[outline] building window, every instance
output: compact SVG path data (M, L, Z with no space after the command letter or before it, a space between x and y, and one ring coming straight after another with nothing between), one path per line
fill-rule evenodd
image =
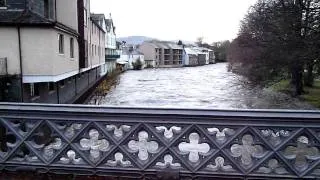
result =
M95 33L94 32L94 28L93 23L89 23L91 24L91 34Z
M89 57L88 56L88 43L85 39L85 58Z
M88 20L87 15L87 9L84 9L84 24L87 28L87 18ZM86 7L86 4L85 5Z
M60 54L64 54L64 36L65 35L59 34L59 41L58 39L59 43L59 52Z
M94 45L92 45L92 48L91 55L94 56Z
M44 16L47 18L49 18L49 0L44 0Z
M31 97L35 97L40 96L40 84L38 83L34 83L30 84L30 95Z
M6 0L0 0L0 7L6 7L7 5Z
M70 38L70 58L74 58L74 39L72 38Z
M48 85L48 90L50 91L54 91L55 89L54 85L55 87L55 83L53 82L49 82Z
M62 80L60 82L60 87L64 87L65 86L65 82L66 81Z

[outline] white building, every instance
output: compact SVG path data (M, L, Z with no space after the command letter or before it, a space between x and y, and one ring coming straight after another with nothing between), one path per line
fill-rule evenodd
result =
M103 59L103 63L100 64L100 76L103 76L107 74L109 69L107 64L106 61L106 47L107 29L105 15L103 14L91 14L90 16L93 22L94 22L100 26L105 33L103 36L103 42L99 42L100 47L99 50L99 54L101 51L101 58Z
M128 64L128 66L127 64L128 69L134 69L133 63L137 63L138 59L140 61L142 65L142 69L146 67L145 66L144 54L137 50L133 48L128 48L126 47L122 49L122 53L118 62L124 62Z
M185 49L184 47L184 66L198 66L199 64L198 57L198 53L191 48L190 47L186 47Z
M146 42L142 43L139 47L139 51L140 51L144 54L147 67L154 64L156 65L151 67L182 67L183 65L182 60L183 62L183 47L173 42L167 41L161 41L153 40Z
M198 53L199 65L206 65L210 64L210 59L209 52L207 48L199 47L192 47L192 49Z
M105 43L106 59L106 65L108 73L111 73L115 71L116 69L117 58L118 60L120 57L120 55L118 51L119 47L117 46L116 37L116 28L114 25L114 23L111 14L109 14L105 21L106 23L106 30L107 30L105 39L106 39Z

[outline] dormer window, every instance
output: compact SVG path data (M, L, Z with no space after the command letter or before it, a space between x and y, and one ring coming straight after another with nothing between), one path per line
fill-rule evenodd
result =
M54 20L55 18L55 0L38 0L37 2L33 1L30 1L29 4L31 10L36 13L46 18Z
M44 0L44 16L49 19L55 19L55 0Z
M0 0L0 10L2 8L6 8L7 7L7 3L6 0Z
M49 0L44 0L44 16L47 18L49 18Z

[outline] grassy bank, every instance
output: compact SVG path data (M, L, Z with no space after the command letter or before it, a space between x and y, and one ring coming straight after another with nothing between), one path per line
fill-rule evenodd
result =
M320 80L315 80L314 85L313 87L306 87L305 85L304 89L305 93L299 97L301 98L301 99L309 103L318 108L320 108ZM274 84L270 87L272 90L289 94L292 94L293 91L289 80L283 80L279 82Z
M91 104L100 105L101 101L109 92L114 86L116 86L119 81L118 82L118 78L121 73L120 71L115 71L115 72L107 76L106 77L96 88L89 98L87 99L85 104Z

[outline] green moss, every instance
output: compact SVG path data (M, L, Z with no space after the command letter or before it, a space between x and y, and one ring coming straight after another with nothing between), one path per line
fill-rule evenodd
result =
M320 108L320 80L316 80L313 87L304 87L305 93L305 94L301 96L303 99L304 100L318 108Z
M290 92L291 90L290 81L288 80L282 80L278 82L269 87L270 88L275 91L280 92Z
M320 80L315 80L314 85L313 87L306 87L305 85L304 89L305 93L299 97L301 98L301 99L311 104L317 108L320 108ZM290 80L281 80L280 82L276 83L269 87L271 89L274 91L287 93L288 94L293 94L293 89L290 84Z

